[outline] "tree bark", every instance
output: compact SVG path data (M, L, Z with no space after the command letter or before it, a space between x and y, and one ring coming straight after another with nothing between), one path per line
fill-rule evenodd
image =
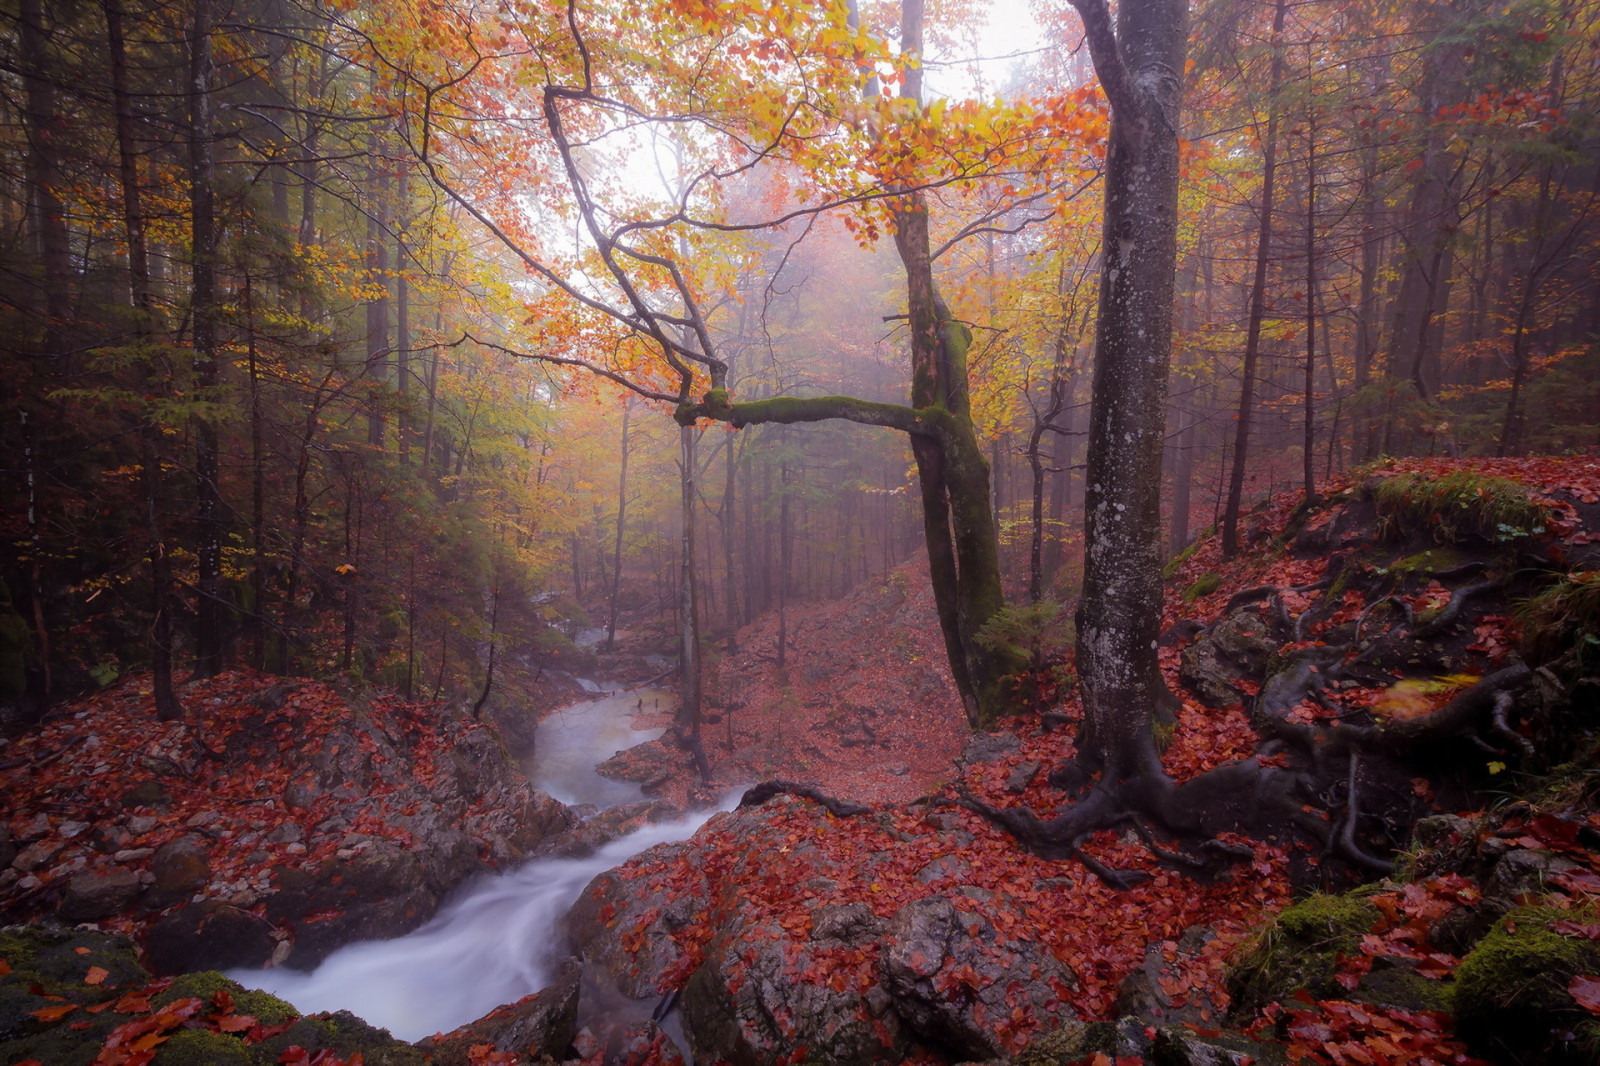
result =
M1248 314L1246 341L1241 373L1241 391L1236 415L1234 444L1228 494L1223 516L1221 542L1223 559L1231 559L1238 553L1239 545L1237 527L1242 504L1244 476L1248 458L1250 430L1255 407L1254 390L1265 309L1266 286L1273 221L1277 148L1278 96L1283 74L1282 32L1287 8L1286 0L1276 0L1270 45L1272 52L1267 121L1263 147L1262 188L1254 272Z
M190 132L189 155L192 246L192 309L193 365L196 389L207 399L213 399L220 378L217 351L217 260L214 68L211 43L213 14L210 0L195 0L190 59ZM223 503L219 485L219 445L217 429L209 417L195 417L198 563L195 644L195 677L212 677L222 670L226 614L222 590Z
M1187 24L1185 0L1122 0L1114 31L1106 0L1073 0L1085 24L1094 66L1112 106L1111 141L1105 168L1104 247L1093 380L1086 494L1084 583L1078 611L1078 672L1083 691L1085 722L1078 749L1101 768L1108 783L1160 768L1151 725L1161 688L1156 653L1161 607L1159 490L1167 375L1170 363L1177 224L1178 134Z

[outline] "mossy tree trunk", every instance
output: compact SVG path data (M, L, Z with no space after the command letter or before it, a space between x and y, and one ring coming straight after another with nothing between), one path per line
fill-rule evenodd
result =
M969 415L940 405L910 407L843 396L783 397L734 403L723 389L712 389L699 403L680 406L675 417L685 426L700 418L712 418L735 426L842 420L906 431L918 456L923 476L924 530L929 542L930 566L948 658L970 722L976 728L990 726L1012 707L1007 679L1025 664L1021 652L1011 646L985 647L976 639L980 630L1004 605L999 566L998 536L989 507L988 467ZM963 325L946 319L937 332L942 349L963 367L970 335Z

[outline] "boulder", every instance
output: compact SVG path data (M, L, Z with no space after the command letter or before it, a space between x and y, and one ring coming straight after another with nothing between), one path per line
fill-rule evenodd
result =
M215 900L206 900L181 907L165 916L147 931L144 938L145 959L153 972L164 976L203 970L266 966L277 945L270 923L249 912Z
M1243 696L1231 683L1242 678L1259 682L1267 664L1280 647L1254 607L1246 607L1229 614L1210 627L1181 653L1180 680L1208 706L1223 707L1239 702Z
M1052 1028L1076 1019L1060 1002L1077 986L1076 975L1054 956L1027 943L1000 939L993 925L966 898L954 893L929 897L903 906L892 918L880 953L884 987L891 997L896 1011L920 1038L977 1060L1005 1054L1014 1012L1020 1012Z
M473 1049L488 1045L493 1051L521 1056L528 1061L544 1056L557 1060L565 1058L567 1049L577 1034L577 1010L583 970L575 959L561 967L554 981L547 987L514 1003L503 1006L465 1027L434 1041L424 1041L422 1046L431 1052L430 1061L437 1066L466 1066L475 1061Z
M265 900L265 913L272 924L289 927L295 940L288 961L297 968L312 969L335 949L357 940L391 938L412 931L435 913L439 897L428 888L421 863L414 854L387 841L376 841L347 858L336 858L313 872L279 866L271 876L277 890Z
M72 877L63 891L57 913L66 922L91 922L116 915L131 906L141 891L140 880L134 871L122 866L87 870Z
M807 1048L806 1060L838 1066L872 1066L876 1063L906 1061L911 1038L882 991L857 988L853 980L830 981L827 968L819 964L818 954L826 949L822 942L799 940L776 919L737 914L721 928L706 947L704 963L691 976L678 1003L696 1060L729 1062L737 1066L759 1066L793 1057L797 1048Z
M150 872L154 879L145 897L145 903L152 909L160 909L186 899L205 886L211 875L211 845L201 837L193 834L186 834L170 841L158 848L151 860Z

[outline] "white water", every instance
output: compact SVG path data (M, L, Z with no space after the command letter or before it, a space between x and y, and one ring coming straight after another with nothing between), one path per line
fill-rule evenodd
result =
M476 880L445 904L434 918L413 933L394 940L357 943L336 951L312 973L276 969L232 971L228 975L245 986L271 992L306 1013L345 1009L409 1042L450 1030L542 988L552 980L562 957L561 919L591 879L654 844L688 837L715 812L702 812L683 820L649 826L616 840L586 858L536 860L508 873ZM630 731L625 726L638 700L650 707L651 690L614 695L569 708L539 723L537 772L557 778L547 790L563 801L611 805L639 798L638 787L600 779L590 768L622 747L659 735L660 730ZM620 800L609 786L625 790Z

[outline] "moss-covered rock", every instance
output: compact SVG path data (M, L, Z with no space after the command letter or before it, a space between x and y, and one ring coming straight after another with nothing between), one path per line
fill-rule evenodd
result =
M232 1014L255 1016L263 1024L276 1025L296 1017L298 1013L292 1005L268 993L246 988L217 971L202 971L180 976L163 992L152 998L152 1005L157 1008L180 999L196 997L213 1004L219 992L227 992L232 1002Z
M1480 543L1496 545L1523 541L1546 533L1547 511L1533 499L1529 487L1513 480L1483 475L1464 470L1433 477L1418 473L1400 474L1380 481L1374 490L1380 518L1380 532L1390 540L1426 536L1441 545Z
M1286 1001L1301 988L1318 998L1343 997L1345 991L1334 981L1340 958L1358 954L1361 937L1374 928L1382 915L1378 908L1358 891L1342 895L1314 895L1282 911L1274 922L1260 933L1254 944L1230 974L1229 984L1237 1012L1253 1012L1271 1001Z
M256 1046L268 1052L265 1062L277 1063L287 1047L298 1046L308 1051L329 1050L343 1058L349 1058L359 1052L366 1066L425 1066L428 1060L424 1051L396 1039L386 1030L375 1028L347 1010L332 1013L305 1017L277 1036Z
M1459 1033L1476 1053L1501 1061L1567 1063L1592 1063L1600 1059L1600 1027L1566 990L1574 976L1600 974L1600 941L1558 933L1559 923L1591 924L1600 918L1600 908L1592 906L1576 911L1547 907L1520 907L1508 912L1462 961L1455 974L1454 1005Z
M238 1036L206 1029L192 1029L175 1032L160 1046L152 1060L152 1066L253 1066L274 1061L247 1047Z

